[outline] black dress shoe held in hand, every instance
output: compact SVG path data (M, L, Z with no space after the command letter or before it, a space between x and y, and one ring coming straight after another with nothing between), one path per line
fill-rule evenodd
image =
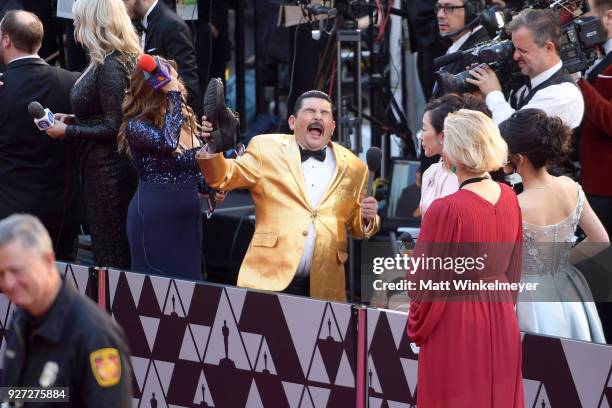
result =
M231 149L236 145L239 128L239 122L238 115L226 107L225 103L223 83L219 78L212 78L209 82L203 100L203 114L212 125L213 129L208 142L210 152L219 153Z

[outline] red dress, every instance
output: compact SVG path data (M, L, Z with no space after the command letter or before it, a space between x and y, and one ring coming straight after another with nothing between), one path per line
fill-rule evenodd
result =
M411 302L407 329L408 335L419 347L417 404L418 408L524 408L521 362L521 337L512 299L515 293L505 292L508 296L501 301L431 301L432 298ZM501 194L495 206L470 190L461 189L456 193L433 202L423 223L415 252L431 257L432 243L506 243L506 247L519 248L522 241L522 219L516 195L508 186L500 184ZM495 262L503 280L517 283L520 279L521 260L520 249L515 251L513 256L500 255Z

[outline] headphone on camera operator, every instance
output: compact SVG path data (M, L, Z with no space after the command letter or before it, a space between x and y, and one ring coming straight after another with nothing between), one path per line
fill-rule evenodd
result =
M480 21L480 17L486 7L485 0L465 0L463 3L463 7L465 12L464 21L464 26L457 30L452 32L444 33L440 33L441 37L446 38L451 38L456 36L462 32L467 29L470 30L477 26Z
M447 32L440 32L440 36L447 40L453 40L453 45L448 49L446 54L435 59L434 63L437 69L441 69L436 74L436 81L432 93L433 97L438 97L447 92L444 82L440 76L445 74L450 74L454 75L464 71L466 66L470 65L474 62L471 56L462 52L472 48L478 44L491 40L487 30L480 28L479 25L482 24L483 14L486 10L485 0L464 0L461 6L446 6L455 8L459 7L464 9L463 21L455 17L451 20L448 10L445 10L445 16L444 20L438 13L438 22L445 25L447 30L454 30ZM478 29L474 31L474 27L479 27ZM438 4L437 9L442 8ZM459 28L456 27L461 24Z

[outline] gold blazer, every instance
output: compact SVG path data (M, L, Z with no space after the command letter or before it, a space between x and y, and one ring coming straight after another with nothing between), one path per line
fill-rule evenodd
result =
M274 291L283 291L292 281L303 253L310 226L313 221L316 236L310 275L310 295L315 298L346 301L344 264L347 259L347 233L357 238L368 238L378 231L380 224L379 216L366 232L360 216L360 204L366 192L368 171L366 165L347 149L335 143L331 144L336 162L334 175L317 208L310 207L304 183L299 148L294 135L271 134L257 136L252 139L244 155L236 159L226 159L220 154L207 159L197 155L197 162L208 184L218 190L249 189L254 202L256 221L255 231L240 269L237 286Z

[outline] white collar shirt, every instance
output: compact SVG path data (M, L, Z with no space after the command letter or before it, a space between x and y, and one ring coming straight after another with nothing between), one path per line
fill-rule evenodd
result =
M329 144L326 148L326 156L323 162L311 157L301 163L302 170L308 201L312 209L316 209L328 187L332 180L336 167L336 160L334 156L333 150ZM298 266L297 273L297 277L305 277L309 275L313 257L316 237L313 218L313 220L310 226L303 254Z

